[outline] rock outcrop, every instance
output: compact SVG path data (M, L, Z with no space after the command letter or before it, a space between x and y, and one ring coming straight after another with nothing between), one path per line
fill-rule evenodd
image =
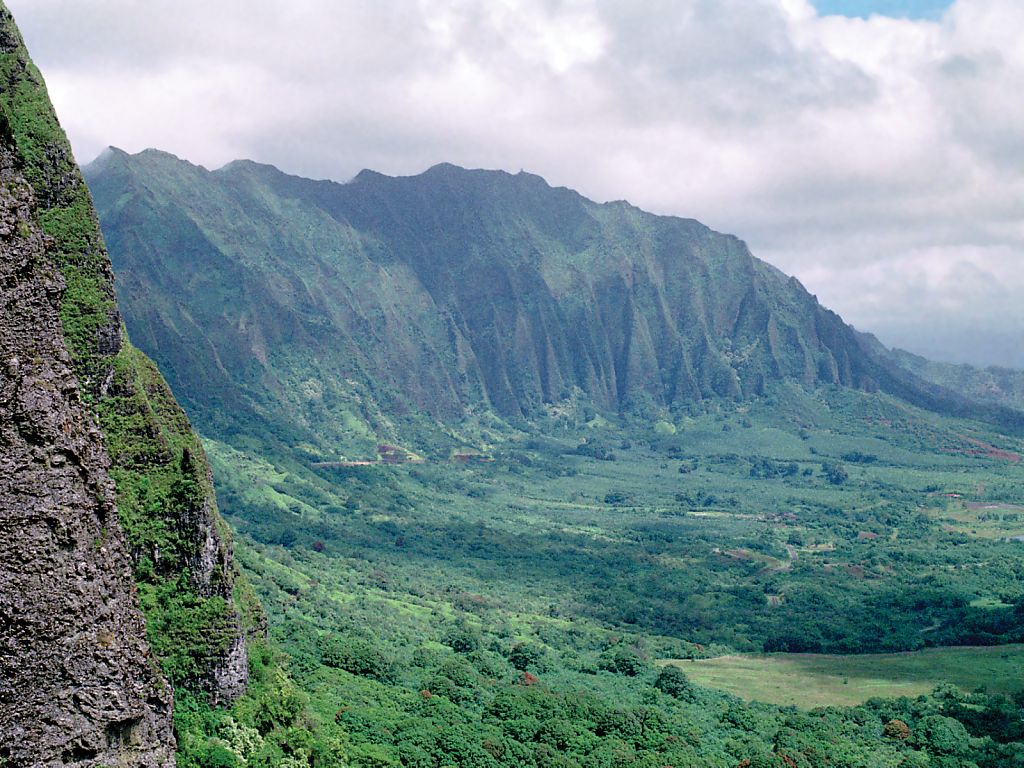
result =
M3 144L0 237L3 314L0 327L0 765L173 766L172 685L207 693L213 704L230 702L244 691L247 679L246 626L233 598L238 572L233 560L230 532L218 514L208 464L198 439L156 367L127 340L118 310L112 272L88 189L9 11L0 3L0 132Z
M64 340L59 313L64 281L46 248L53 243L38 225L33 194L22 173L9 124L0 116L0 297L0 651L0 763L11 766L104 765L173 766L172 694L149 649L108 469L109 463L100 432L82 400Z

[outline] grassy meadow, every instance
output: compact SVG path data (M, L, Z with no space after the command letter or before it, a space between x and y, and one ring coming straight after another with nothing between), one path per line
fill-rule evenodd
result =
M1024 644L989 647L930 648L921 651L890 654L831 655L815 654L765 654L731 655L708 659L665 661L680 668L694 683L727 692L747 700L809 709L826 706L857 706L872 698L912 697L927 694L943 683L951 683L966 692L983 689L990 693L1014 694L1024 683Z

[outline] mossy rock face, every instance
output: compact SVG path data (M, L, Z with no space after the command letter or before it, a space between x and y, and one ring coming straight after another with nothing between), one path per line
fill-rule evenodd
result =
M24 175L35 193L42 230L50 238L48 250L64 276L66 286L61 305L61 319L76 373L88 394L101 392L112 359L122 346L122 332L113 284L113 275L89 193L62 129L55 115L41 74L29 58L9 11L0 9L0 23L4 28L0 57L0 84L3 88L2 105L4 119L16 144Z
M134 765L146 768L169 768L174 765L171 711L173 697L146 644L146 629L136 596L124 534L116 515L106 451L71 368L58 310L63 281L50 258L36 212L34 197L10 132L0 137L0 764L13 766L94 765Z
M32 188L48 257L60 272L64 285L59 304L60 322L73 369L86 402L100 426L117 489L117 506L141 591L151 643L172 682L207 692L214 701L230 700L244 689L246 671L243 621L233 599L237 570L232 559L230 533L218 514L209 469L203 450L162 376L149 359L128 342L118 309L111 266L88 189L50 103L42 76L31 61L9 11L0 4L0 130L17 154L19 169ZM167 640L171 636L178 638L173 650ZM258 617L247 620L254 626L262 625ZM166 599L147 599L154 594L166 595Z

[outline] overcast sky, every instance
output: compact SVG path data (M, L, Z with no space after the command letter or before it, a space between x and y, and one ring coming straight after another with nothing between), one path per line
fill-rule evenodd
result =
M819 0L817 8L806 0L117 0L7 0L42 71L80 161L87 162L110 143L132 152L155 146L213 169L240 156L276 165L289 173L345 181L365 167L391 174L415 174L438 162L537 173L598 200L625 199L652 211L692 217L745 239L756 254L797 277L828 306L885 341L941 358L1024 364L1024 1L1010 0Z

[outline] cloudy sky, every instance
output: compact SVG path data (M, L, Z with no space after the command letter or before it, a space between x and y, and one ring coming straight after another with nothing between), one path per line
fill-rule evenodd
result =
M745 239L756 254L800 278L824 303L884 341L943 359L1024 366L1024 50L1024 3L1015 0L476 0L7 0L42 71L80 161L87 162L110 143L132 152L155 146L213 169L240 156L274 164L291 173L344 181L365 167L391 174L414 174L442 160L475 167L529 170L599 200L625 199L655 212L693 217Z

